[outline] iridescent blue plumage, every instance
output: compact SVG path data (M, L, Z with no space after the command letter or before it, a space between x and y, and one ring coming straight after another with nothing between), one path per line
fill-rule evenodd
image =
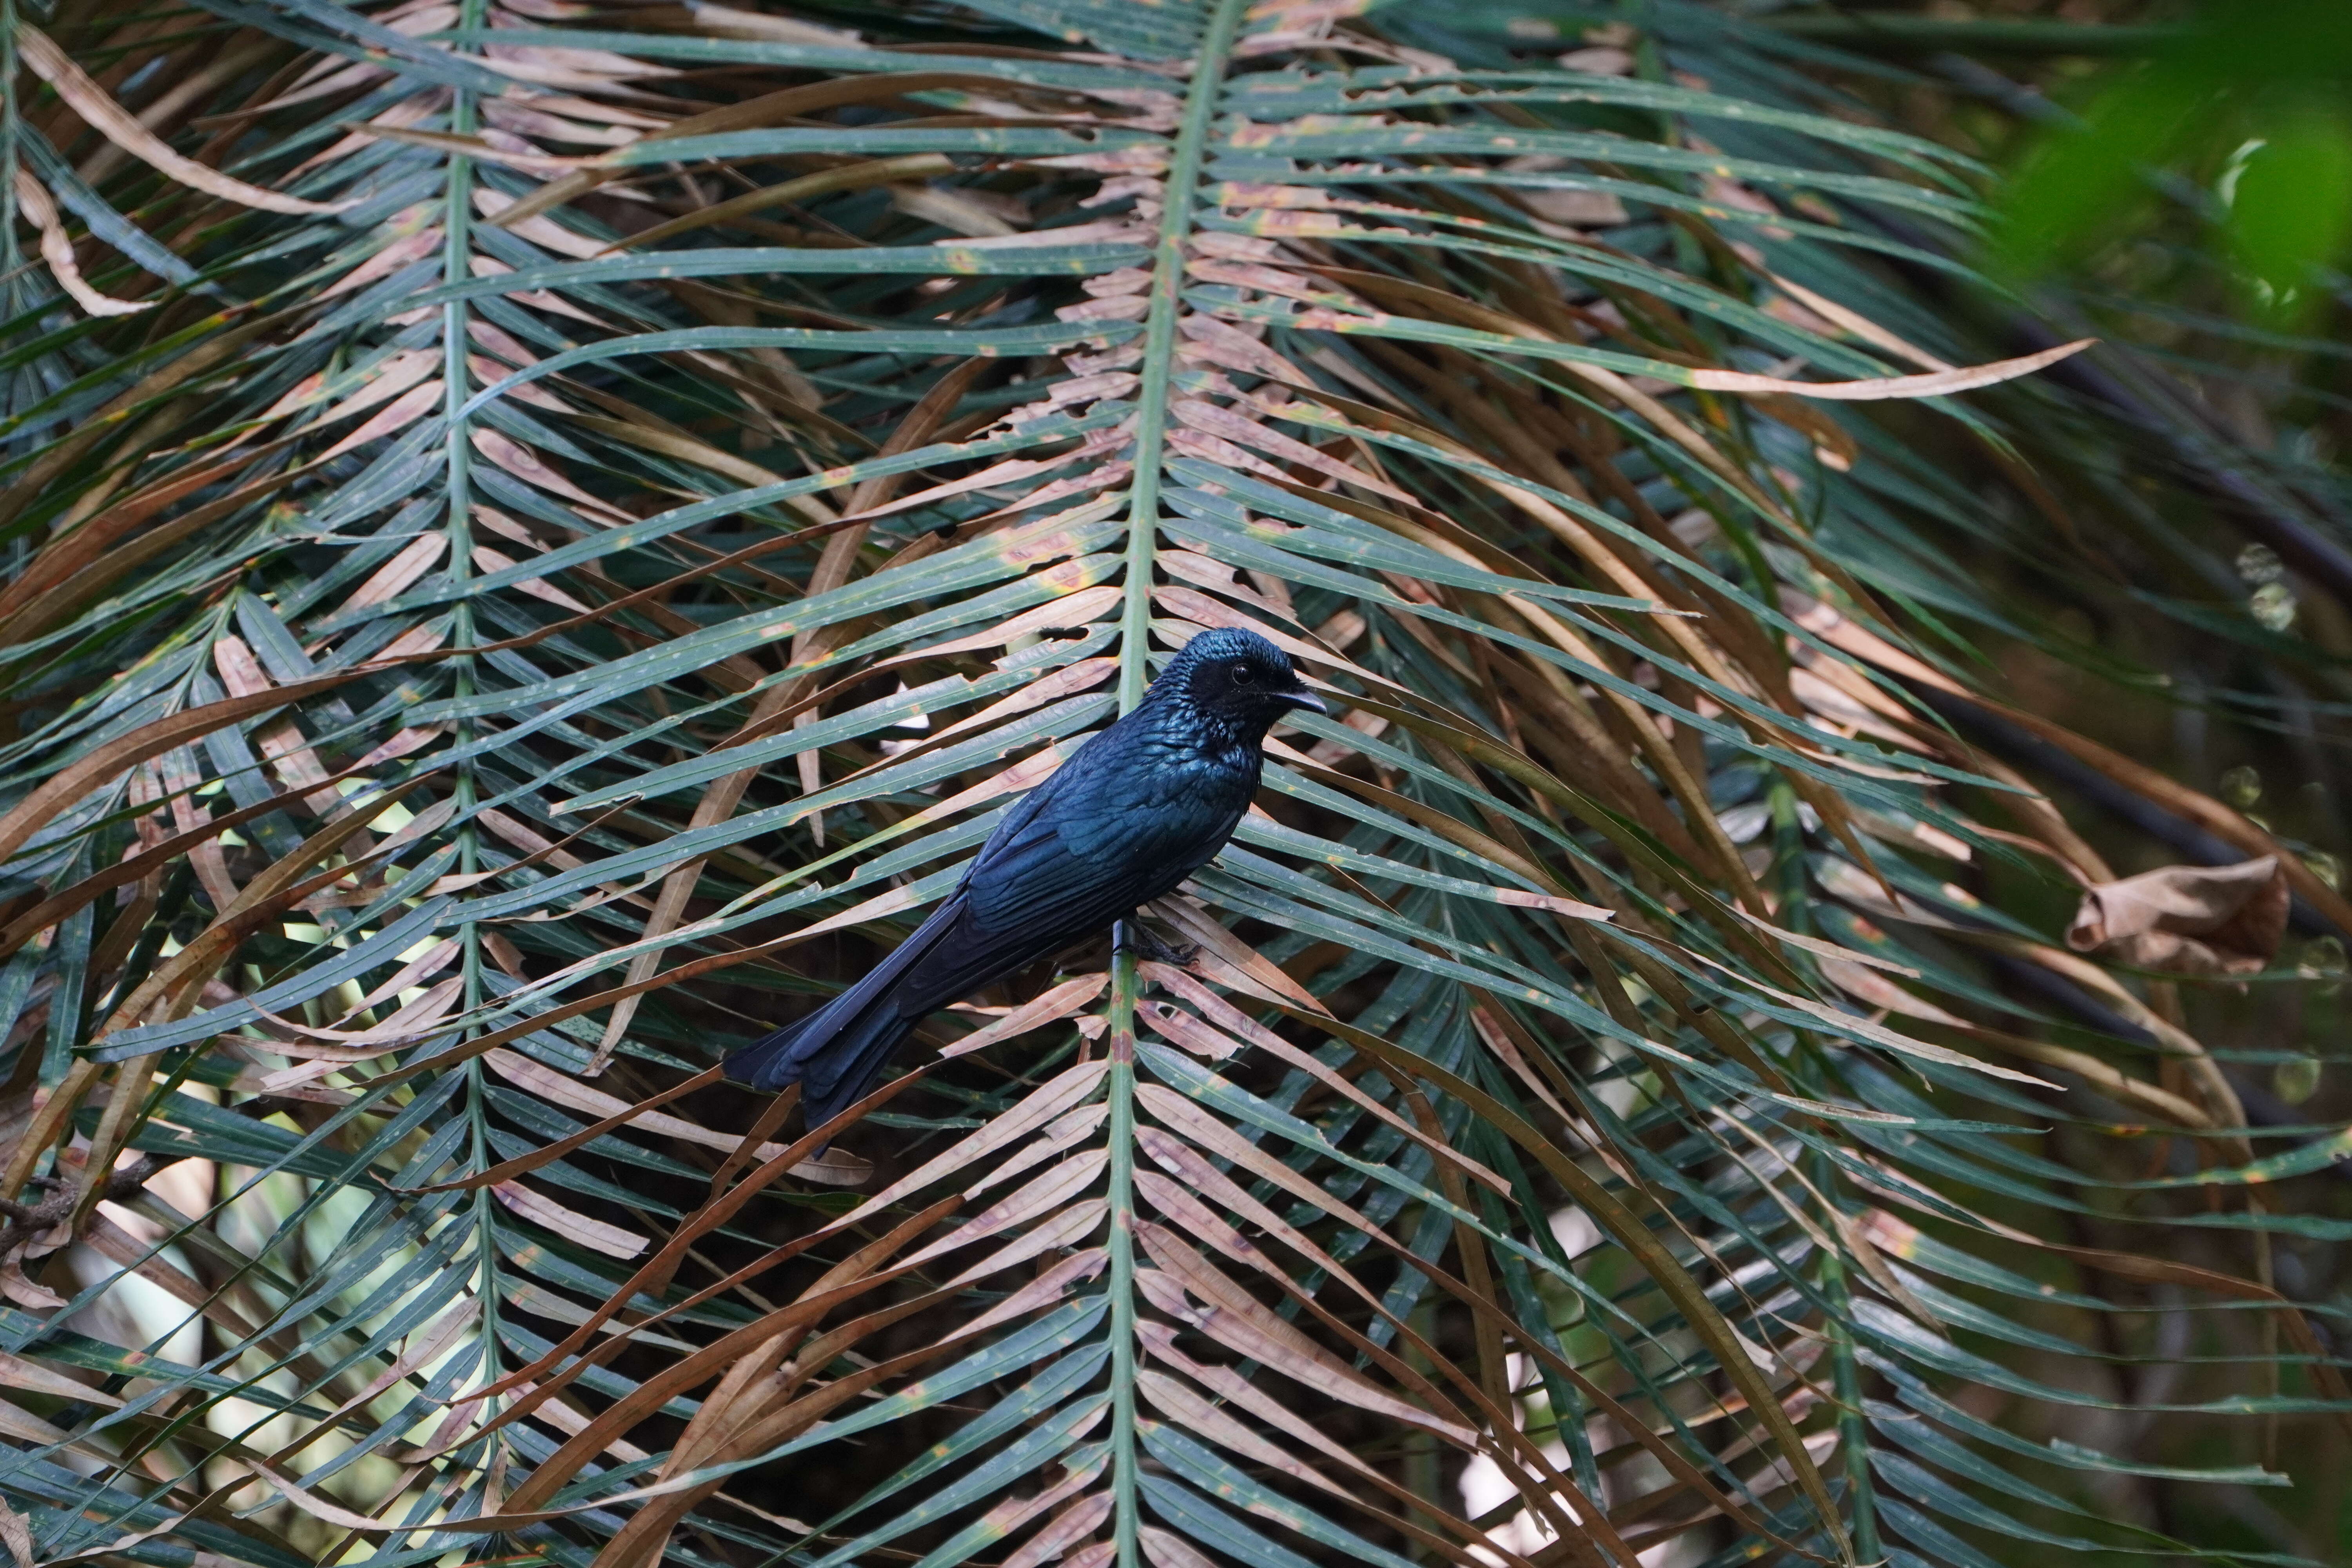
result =
M1286 710L1322 708L1277 647L1254 633L1222 627L1199 635L1174 658L1135 710L1085 744L1045 783L1009 809L959 886L918 931L866 976L816 1012L737 1052L726 1064L729 1077L765 1089L802 1082L809 1126L824 1123L862 1096L892 1052L924 1016L1090 936L1173 889L1220 852L1246 810L1259 781L1264 734Z

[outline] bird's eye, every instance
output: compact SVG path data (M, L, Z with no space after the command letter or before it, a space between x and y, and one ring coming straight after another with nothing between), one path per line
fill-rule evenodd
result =
M1246 664L1238 664L1232 668L1231 679L1235 684L1247 684L1255 679L1255 673L1254 668Z

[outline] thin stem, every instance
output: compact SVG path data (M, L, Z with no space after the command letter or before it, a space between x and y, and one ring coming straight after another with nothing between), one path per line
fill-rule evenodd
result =
M1137 1560L1139 1529L1136 1433L1136 1310L1134 1299L1133 1155L1136 1131L1134 1009L1139 963L1129 943L1128 921L1117 927L1106 1035L1108 1066L1109 1231L1108 1247L1108 1334L1111 1353L1113 1526L1118 1568L1129 1568Z
M1152 585L1164 439L1192 210L1227 66L1249 0L1217 0L1195 59L1186 108L1170 159L1149 304L1138 410L1121 627L1120 710L1129 711L1140 701L1147 685ZM1139 1461L1137 1451L1134 1201L1136 1100L1134 1016L1139 968L1125 921L1116 934L1107 1018L1108 1140L1107 1282L1111 1356L1113 1535L1118 1568L1136 1568L1139 1562Z
M470 444L467 436L469 310L467 301L460 298L444 303L442 326L448 570L453 579L461 582L470 574ZM444 216L444 285L462 284L471 278L472 159L459 153L449 155ZM472 135L477 127L476 93L462 85L452 89L450 129L457 136ZM461 597L454 608L453 640L460 647L471 646L474 631L470 603ZM458 658L454 668L459 695L470 695L475 677L471 658ZM486 0L462 0L459 26L478 27ZM471 835L461 829L468 859L463 870L473 871ZM469 724L460 720L459 748L470 741ZM460 792L471 787L471 768L461 769Z
M1828 1322L1842 1453L1848 1485L1851 1538L1856 1563L1873 1564L1884 1558L1875 1521L1874 1483L1870 1468L1868 1431L1864 1415L1861 1374L1849 1321L1850 1300L1843 1260L1834 1251L1823 1251L1820 1283L1830 1302L1832 1314ZM1824 1160L1813 1173L1818 1185L1836 1179Z
M1166 176L1164 207L1154 258L1139 393L1121 632L1120 709L1124 713L1140 701L1147 683L1151 586L1164 443L1192 205L1228 61L1248 0L1218 0L1196 58L1186 105Z
M14 0L0 0L0 268L12 280L23 264L17 236L19 215L15 176L20 159L17 85L18 62L15 37L18 18ZM9 289L8 313L15 314L16 289Z
M470 311L467 300L457 298L442 306L446 567L453 582L462 584L471 571L469 372ZM460 284L471 279L471 224L475 182L472 160L460 153L449 156L444 210L444 284ZM499 1251L495 1231L500 1218L489 1194L479 1193L473 1205L479 1298L483 1307L483 1377L498 1376ZM460 874L479 870L478 832L470 816L479 795L475 762L467 755L458 766L453 788L459 818L456 828ZM478 1169L493 1161L481 1063L466 1062L472 1158ZM470 1012L483 1002L480 928L467 921L458 930L464 1006ZM452 88L450 131L457 136L471 135L478 128L477 92L463 85ZM450 641L458 649L471 648L477 637L472 605L461 597L455 605ZM477 673L473 658L462 653L452 661L454 696L473 695ZM467 30L483 26L487 0L462 0L457 25ZM459 719L454 738L463 754L476 739L472 720Z
M456 298L442 306L447 568L453 582L462 583L471 573L469 418L465 411L468 397L469 301ZM444 284L457 286L471 279L470 229L474 187L472 160L460 153L449 156L444 215ZM478 849L475 826L464 818L475 802L476 778L471 757L460 763L457 786L459 812L460 873L478 871ZM477 128L477 94L461 85L452 89L450 129L455 135L470 136ZM452 644L469 648L476 640L472 605L461 596L453 608ZM466 1004L470 1009L479 1002L478 945L471 924L467 927ZM472 695L476 676L473 658L462 655L452 662L456 696ZM458 23L467 28L479 26L487 0L463 0ZM471 720L459 719L456 739L461 753L474 740Z

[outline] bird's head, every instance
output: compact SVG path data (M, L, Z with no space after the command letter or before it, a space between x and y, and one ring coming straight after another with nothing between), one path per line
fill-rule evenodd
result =
M1328 712L1325 702L1304 685L1284 650L1256 633L1229 627L1210 629L1196 636L1166 668L1158 681L1192 710L1232 732L1256 741L1289 710L1299 709Z

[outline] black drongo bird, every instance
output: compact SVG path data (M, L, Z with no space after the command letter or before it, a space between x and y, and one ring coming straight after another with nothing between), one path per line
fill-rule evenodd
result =
M1099 931L1176 888L1222 849L1248 807L1260 779L1265 732L1290 709L1326 710L1277 646L1252 632L1222 627L1197 635L1166 667L1137 708L1085 743L1046 781L1008 809L952 894L879 965L818 1011L733 1054L725 1064L728 1077L766 1090L802 1082L808 1126L820 1125L862 1097L893 1051L925 1016Z

